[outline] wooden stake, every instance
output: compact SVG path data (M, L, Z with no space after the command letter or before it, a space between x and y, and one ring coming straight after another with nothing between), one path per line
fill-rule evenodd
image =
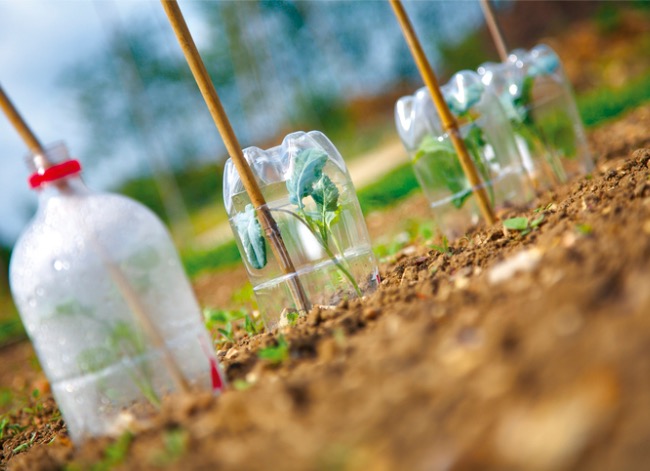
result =
M480 0L480 4L484 14L487 25L496 47L501 61L506 62L508 58L508 54L507 49L503 35L497 22L491 5L489 0Z
M288 275L295 275L296 271L282 239L276 222L272 216L251 169L244 156L241 148L213 84L198 51L176 0L161 0L161 2L206 104L244 186L256 211L262 227L269 242L272 250L283 272ZM309 311L311 304L297 275L289 277L288 284L297 307L301 311Z
M443 128L450 138L464 173L470 184L477 199L481 213L488 224L496 223L497 219L482 181L468 153L464 142L460 134L457 121L449 109L441 92L437 78L423 50L411 23L400 0L389 0L422 77L429 91L442 123Z
M54 165L48 158L41 143L22 117L5 92L0 84L0 106L12 125L23 140L33 155L37 169L44 169Z

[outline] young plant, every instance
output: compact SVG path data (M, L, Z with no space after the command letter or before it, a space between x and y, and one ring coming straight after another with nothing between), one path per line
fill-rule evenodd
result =
M259 358L267 361L273 365L278 365L285 361L289 356L289 345L283 335L279 335L277 338L277 342L275 346L271 346L261 349L258 353Z
M292 208L269 208L273 212L285 213L293 217L306 227L329 258L353 287L358 296L362 296L362 292L347 266L339 243L332 229L338 223L342 209L340 202L340 194L338 188L323 171L329 157L325 151L317 148L310 148L299 151L294 160L290 178L285 182ZM254 207L249 203L242 213L237 214L233 219L247 259L253 268L260 269L267 265L267 254L265 241L261 226L256 216ZM310 199L315 205L308 205L304 199ZM337 251L341 259L333 252Z
M533 92L535 81L538 77L553 74L559 66L559 60L554 56L545 56L538 59L536 63L531 66L521 82L517 87L518 91L517 95L511 98L515 114L511 119L511 123L515 131L526 143L529 149L536 149L538 141L547 149L557 153L564 158L575 158L577 153L574 130L570 119L563 110L557 110L538 119L532 114ZM547 159L556 175L563 175L563 170L556 167L557 163L554 159Z
M441 245L439 245L431 244L431 248L432 248L442 254L447 256L451 256L452 252L449 247L449 242L447 237L443 235L442 237L442 241Z
M111 322L96 316L91 309L72 299L55 307L54 317L83 317L101 325L102 331L106 333L104 343L81 351L77 356L76 360L80 371L85 374L98 372L125 358L136 358L145 354L148 349L142 332L134 326L123 320L118 320ZM156 407L160 407L160 401L152 381L152 373L147 362L137 361L131 363L127 368L128 374L147 400Z
M431 176L433 185L437 187L446 187L453 196L451 202L456 208L460 209L471 195L473 190L466 177L451 141L442 137L435 137L431 135L426 135L421 142L413 158L414 163L424 157L431 163ZM487 144L483 130L476 123L472 107L481 100L482 88L478 86L469 86L467 90L467 95L461 100L452 95L447 97L447 103L450 109L459 119L468 123L469 128L464 139L465 146L481 178L485 182L492 204L494 204L494 194L491 185L487 184L490 179L490 173L484 158L484 149Z
M518 231L522 237L526 235L539 226L543 221L545 216L542 214L537 217L529 219L525 217L516 217L507 219L503 221L503 225L506 229Z

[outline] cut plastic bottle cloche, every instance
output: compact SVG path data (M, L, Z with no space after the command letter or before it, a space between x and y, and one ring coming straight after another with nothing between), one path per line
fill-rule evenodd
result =
M17 307L74 441L79 442L89 436L118 435L144 417L156 412L165 396L175 392L222 389L222 379L208 334L203 324L200 309L167 230L152 212L137 202L119 195L93 192L84 185L80 177L81 167L78 161L70 159L63 143L47 148L43 155L30 155L30 162L33 172L28 184L39 193L39 206L36 215L15 246L10 264L10 285Z
M411 160L415 174L431 207L437 227L446 236L452 239L464 235L471 226L479 221L479 211L474 198L475 189L467 180L450 138L439 117L427 88L423 87L411 95L402 97L396 102L395 113L397 131ZM441 92L449 108L459 122L459 131L472 161L484 185L492 206L498 210L512 204L526 203L532 196L532 189L526 177L523 164L504 111L496 96L482 84L479 76L473 71L461 71L452 76L449 82L441 87Z
M360 297L375 290L379 283L378 268L354 187L344 162L338 151L324 134L313 131L308 133L296 132L286 136L281 145L265 150L255 147L244 148L244 155L250 166L277 226L295 271L290 274L283 273L258 220L257 214L231 159L227 161L224 173L224 201L234 235L249 275L266 327L270 329L291 324L301 309L291 288L298 285L311 305L331 306L345 299Z
M594 166L584 130L573 95L571 85L565 74L559 57L550 47L541 44L528 51L520 49L511 52L507 61L500 63L484 63L477 70L484 84L499 97L502 105L507 112L521 152L527 160L527 171L545 181L547 187L563 182L570 178L591 172Z

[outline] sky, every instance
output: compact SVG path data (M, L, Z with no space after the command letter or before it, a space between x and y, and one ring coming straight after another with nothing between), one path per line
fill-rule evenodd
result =
M65 141L72 156L80 158L82 165L90 156L76 155L75 149L82 149L81 125L78 121L73 103L62 87L57 87L57 79L65 68L80 58L92 56L106 40L106 30L100 21L97 5L88 0L0 0L0 83L28 124L43 144ZM27 187L29 172L24 162L29 152L5 117L0 116L0 208L0 245L11 245L23 229L37 204L37 195ZM83 177L88 185L95 189L104 189L132 172L133 159L124 159L87 167ZM165 16L158 1L134 0L114 2L122 18L140 14ZM191 11L183 10L199 44L201 32L199 25L192 22Z

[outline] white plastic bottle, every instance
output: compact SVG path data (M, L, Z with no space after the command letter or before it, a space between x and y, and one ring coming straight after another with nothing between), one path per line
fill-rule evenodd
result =
M65 146L57 145L47 151L47 160L33 155L34 172L29 183L39 194L39 206L35 217L15 246L10 264L10 285L16 304L73 439L78 442L89 436L118 434L139 415L155 412L165 394L181 391L221 389L222 383L209 336L203 324L199 307L166 228L152 212L137 202L118 195L92 192L81 182L79 162L68 158ZM44 161L61 162L50 166L42 165Z

